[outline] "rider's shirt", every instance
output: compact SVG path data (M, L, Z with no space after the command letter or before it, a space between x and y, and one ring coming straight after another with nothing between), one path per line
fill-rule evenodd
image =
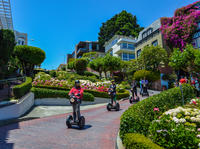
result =
M69 95L74 94L76 98L81 99L82 99L83 95L83 90L80 86L79 88L74 87L70 90ZM80 94L80 96L77 96L77 94Z
M115 95L116 93L116 85L115 84L111 84L109 88L110 91L112 95Z

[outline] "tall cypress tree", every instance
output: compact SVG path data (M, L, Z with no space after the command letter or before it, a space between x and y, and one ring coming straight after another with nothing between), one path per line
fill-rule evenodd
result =
M117 14L110 19L103 23L102 22L102 26L101 26L98 38L100 46L102 46L104 45L106 41L110 40L114 35L123 35L128 36L137 37L139 33L143 28L144 27L139 27L141 26L137 24L137 20L136 16L132 15L133 14L126 12L124 9L121 13Z

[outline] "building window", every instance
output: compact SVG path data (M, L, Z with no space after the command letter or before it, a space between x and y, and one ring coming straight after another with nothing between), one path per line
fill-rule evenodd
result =
M137 52L137 59L139 57L141 53L141 49L140 48Z
M134 45L132 44L128 44L128 49L133 49L134 51Z
M154 46L157 46L158 45L158 41L156 40L152 42L153 47Z
M150 35L153 31L152 27L151 29L150 27L149 29L145 31L142 35L142 38L144 38Z
M22 41L22 45L24 45L24 41Z
M127 46L127 43L121 43L121 48L125 48L126 50Z
M97 44L96 46L97 52L99 49L99 44Z
M128 61L128 54L126 53L122 53L123 57L124 62L125 61Z
M19 41L18 39L18 45L22 44L21 43L20 39Z
M129 54L129 60L134 59L135 59L135 54Z
M92 43L89 43L89 51L92 51Z
M111 50L110 53L111 56L113 56L113 50Z

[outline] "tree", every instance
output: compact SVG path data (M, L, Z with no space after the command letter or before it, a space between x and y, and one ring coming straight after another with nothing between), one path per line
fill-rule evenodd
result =
M144 69L154 71L159 71L158 67L159 67L160 64L164 64L167 63L168 59L168 56L166 50L162 48L159 46L147 46L143 49L145 50L142 50L141 54L138 59L141 64L142 65Z
M15 56L20 60L21 65L23 69L23 73L28 76L31 76L33 72L35 66L42 65L40 64L44 61L45 57L45 52L39 48L25 45L18 45L20 46L16 46L14 52Z
M14 31L8 30L0 30L0 54L1 52L0 57L0 78L3 78L4 77L4 73L7 72L7 68L8 62L10 58L13 53L15 45L15 36L13 32Z
M91 60L97 58L98 58L98 53L96 52L87 52L89 53L84 53L83 56L83 58L89 58L89 60Z
M78 74L83 74L83 73L86 69L88 64L88 60L84 58L80 58L82 59L78 59L74 61L74 65L75 69Z
M121 69L121 59L117 57L109 55L108 53L104 58L103 61L104 59L104 64L105 70L106 68L109 72L110 70L110 72L113 78L113 72Z
M89 67L94 70L98 72L99 72L100 78L102 77L103 67L104 63L103 58L98 58L93 60L89 63Z
M139 70L135 72L133 76L133 80L134 79L138 81L141 79L142 79L146 78L148 81L153 82L160 79L160 73L158 72L154 72L146 70Z
M200 68L200 51L198 49L194 49L192 45L186 45L186 46L182 53L181 50L177 48L175 49L174 50L170 58L170 60L169 65L173 68L178 71L182 70L186 72L191 73L192 71L199 72Z
M99 36L98 38L100 46L102 46L104 45L106 41L110 40L114 35L121 35L137 37L139 33L143 28L141 27L137 24L137 20L136 16L132 15L133 14L126 12L124 9L121 13L117 14L110 19L105 22L106 23L102 23L102 25L100 29Z
M67 66L68 69L73 70L75 69L75 61L72 61L68 63Z

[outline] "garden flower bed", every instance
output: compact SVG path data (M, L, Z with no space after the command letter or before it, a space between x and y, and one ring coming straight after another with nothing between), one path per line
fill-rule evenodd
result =
M199 115L197 109L193 111L189 111L192 113L188 119L185 118L184 110L181 113L181 108L179 107L178 110L174 110L170 111L170 109L176 109L177 106L182 106L182 96L180 88L175 88L164 91L157 95L152 96L137 103L130 107L123 114L121 118L120 127L120 136L124 145L127 149L131 149L130 144L125 140L132 140L133 145L136 141L128 137L135 135L133 134L137 133L142 134L148 138L149 138L155 143L165 148L185 148L190 149L197 148L199 142L197 137L199 128L199 124L197 115ZM187 84L183 84L183 96L185 100L185 103L189 103L191 99L195 97L195 92L194 88ZM174 114L177 118L171 116L167 114L173 111L178 112L180 109L180 114ZM189 104L183 108L184 109L191 110L194 108L188 106L194 106ZM132 135L126 135L131 133Z

